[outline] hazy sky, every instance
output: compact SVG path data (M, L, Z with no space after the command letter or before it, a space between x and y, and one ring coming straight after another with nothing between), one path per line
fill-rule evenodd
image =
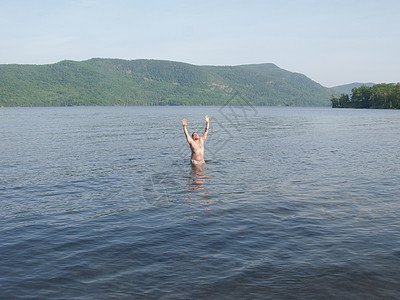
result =
M225 0L175 1L82 0L0 0L0 64L16 63L21 64L47 64L67 59L80 61L95 57L131 59L147 58L179 61L199 65L233 65L259 63L273 63L286 70L302 73L326 87L355 82L400 82L400 1L396 0L335 0L323 1L301 0L297 1L279 0L258 0L230 1Z

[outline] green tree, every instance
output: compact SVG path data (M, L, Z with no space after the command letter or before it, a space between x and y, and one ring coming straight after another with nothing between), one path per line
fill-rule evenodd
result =
M340 107L339 104L339 99L333 95L332 94L330 101L331 99L332 108L336 108Z
M339 98L339 107L346 108L350 107L350 104L349 95L345 94L342 93L340 97Z
M358 88L353 88L352 91L351 102L352 102L351 106L355 108L370 108L370 100L372 93L372 88L364 85Z

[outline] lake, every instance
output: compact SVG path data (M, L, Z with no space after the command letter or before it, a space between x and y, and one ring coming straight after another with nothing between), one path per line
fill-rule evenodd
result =
M400 174L399 148L400 112L395 110L365 110L306 107L254 107L250 105L233 106L228 104L220 107L73 107L51 108L0 108L0 299L281 299L316 298L350 299L359 298L398 298L400 294ZM205 166L197 168L190 166L190 150L184 137L181 120L187 117L189 131L204 132L206 114L210 116L210 132L206 141Z

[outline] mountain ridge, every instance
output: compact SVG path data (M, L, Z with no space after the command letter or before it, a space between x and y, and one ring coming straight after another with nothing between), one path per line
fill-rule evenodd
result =
M338 93L331 89L324 87L303 74L291 72L280 68L273 63L251 64L228 66L193 65L188 63L164 60L150 59L127 60L111 58L93 58L82 61L64 60L56 63L43 65L15 64L0 65L0 106L43 106L90 105L221 105L225 103L236 93L240 93L254 105L288 105L305 106L309 105L330 106L330 95Z
M331 87L331 89L336 91L341 94L351 94L353 88L358 88L364 85L370 87L371 87L376 84L371 82L365 83L358 82L355 82L347 84Z

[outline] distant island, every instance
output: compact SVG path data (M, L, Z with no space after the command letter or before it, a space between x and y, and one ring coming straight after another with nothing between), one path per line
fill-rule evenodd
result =
M239 94L245 98L253 105L319 106L330 106L329 100L332 94L341 95L336 90L327 88L313 81L304 75L284 70L271 63L233 66L197 66L185 63L159 60L128 60L96 58L84 61L62 61L58 63L45 65L29 65L7 64L0 65L0 106L6 107L21 106L81 106L144 105L222 105Z
M390 83L388 84L378 84L371 86L362 85L362 86L357 88L353 88L351 96L347 94L342 93L338 99L336 96L331 96L331 103L333 108L364 108L387 109L400 109L400 83Z

